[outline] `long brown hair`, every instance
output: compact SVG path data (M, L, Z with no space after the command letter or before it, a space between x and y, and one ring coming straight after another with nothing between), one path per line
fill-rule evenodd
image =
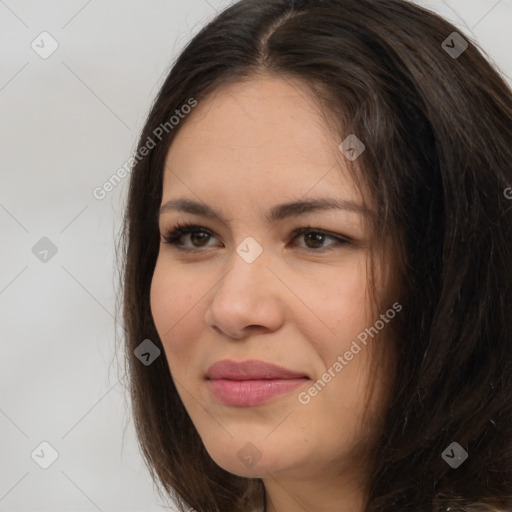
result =
M133 166L122 239L122 301L128 375L136 430L144 458L155 482L185 510L192 506L197 512L246 512L262 503L262 480L243 478L226 472L211 459L179 398L165 356L145 367L133 352L147 338L164 351L151 316L149 291L160 242L157 215L161 201L164 161L170 145L187 118L174 125L168 120L184 105L201 100L232 81L249 80L260 72L303 81L321 103L342 140L352 132L367 146L352 168L355 176L375 202L379 220L372 225L376 241L391 237L395 251L394 261L403 311L397 316L393 341L394 365L390 400L368 470L370 482L366 512L512 510L512 202L503 191L512 185L512 92L475 42L462 33L467 49L453 33L458 29L433 12L403 0L242 0L227 8L197 34L177 58L152 107L140 137L139 150L152 139L156 144ZM457 469L450 467L441 455L454 440L470 455Z

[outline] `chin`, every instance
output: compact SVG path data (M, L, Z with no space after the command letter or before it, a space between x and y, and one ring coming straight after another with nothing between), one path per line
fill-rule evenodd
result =
M276 473L276 466L268 461L264 462L263 458L250 467L243 462L239 460L237 456L226 456L226 454L215 454L214 452L215 457L212 457L216 464L229 473L246 478L267 478L271 474Z
M294 455L294 460L288 460L285 456L290 454L290 449L278 441L277 436L273 443L264 440L264 436L255 436L253 443L250 436L244 435L238 437L231 437L223 442L213 441L209 443L204 443L207 451L216 464L230 473L247 478L266 478L270 474L274 474L285 470L288 466L297 467L298 463L296 451Z

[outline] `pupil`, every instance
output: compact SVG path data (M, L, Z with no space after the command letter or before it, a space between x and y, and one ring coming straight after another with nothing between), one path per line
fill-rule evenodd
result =
M323 238L324 235L320 233L310 233L306 235L307 240L309 238L313 238L313 244L317 243L320 245L321 245Z
M201 239L201 235L203 235L202 237L203 241L207 242L208 241L207 237L209 236L207 233L203 232L194 232L196 233L192 233L192 240L194 244L194 238L199 238L199 242Z

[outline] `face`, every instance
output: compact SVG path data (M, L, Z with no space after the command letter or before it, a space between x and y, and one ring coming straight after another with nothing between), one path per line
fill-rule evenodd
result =
M361 205L361 198L345 168L346 162L338 147L341 139L329 131L305 90L295 83L276 78L261 77L221 89L206 102L200 103L181 127L167 155L163 181L163 206L159 221L162 238L151 288L151 310L179 395L210 455L222 468L236 475L261 478L269 474L305 477L311 473L337 472L349 462L358 437L365 392L376 376L369 371L370 345L380 340L369 337L363 345L361 333L376 322L369 314L366 265L369 237L361 213L350 209L274 209L280 204L321 199ZM280 366L293 374L275 373L256 365L220 368L218 374L209 374L210 366L225 359L236 363L258 361ZM197 202L218 213L219 218L169 204L181 199ZM177 223L197 226L193 233L172 233ZM381 400L379 383L374 406L376 411ZM282 213L270 220L270 211Z

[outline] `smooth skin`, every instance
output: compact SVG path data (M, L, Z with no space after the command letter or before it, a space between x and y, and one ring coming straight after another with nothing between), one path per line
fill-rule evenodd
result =
M347 161L338 148L341 139L328 129L314 101L300 82L262 75L245 82L228 85L197 106L184 122L168 152L164 174L162 205L171 200L185 198L205 203L222 214L228 223L196 214L168 210L160 215L159 224L162 239L151 288L151 310L179 395L210 456L224 469L237 475L264 479L268 512L362 512L365 502L364 475L355 463L360 460L359 447L364 393L371 381L379 379L378 392L371 404L374 414L379 414L384 395L383 379L369 372L370 346L364 347L308 404L299 403L298 394L307 390L349 347L358 334L377 320L369 316L366 266L368 236L361 213L344 210L315 211L268 224L264 215L275 205L290 201L320 198L343 199L361 204L361 198L345 167ZM224 406L211 393L204 375L211 364L226 357L238 361L257 359L306 373L312 379L296 390L273 398L270 402L251 407ZM198 253L188 253L164 242L164 237L177 221L201 226L209 231L180 236L181 248L198 248ZM257 241L264 251L250 264L235 251L248 236ZM353 240L345 245L315 232L293 238L293 231L308 226ZM236 453L249 442L257 448L245 447L261 457L251 466L244 464Z

